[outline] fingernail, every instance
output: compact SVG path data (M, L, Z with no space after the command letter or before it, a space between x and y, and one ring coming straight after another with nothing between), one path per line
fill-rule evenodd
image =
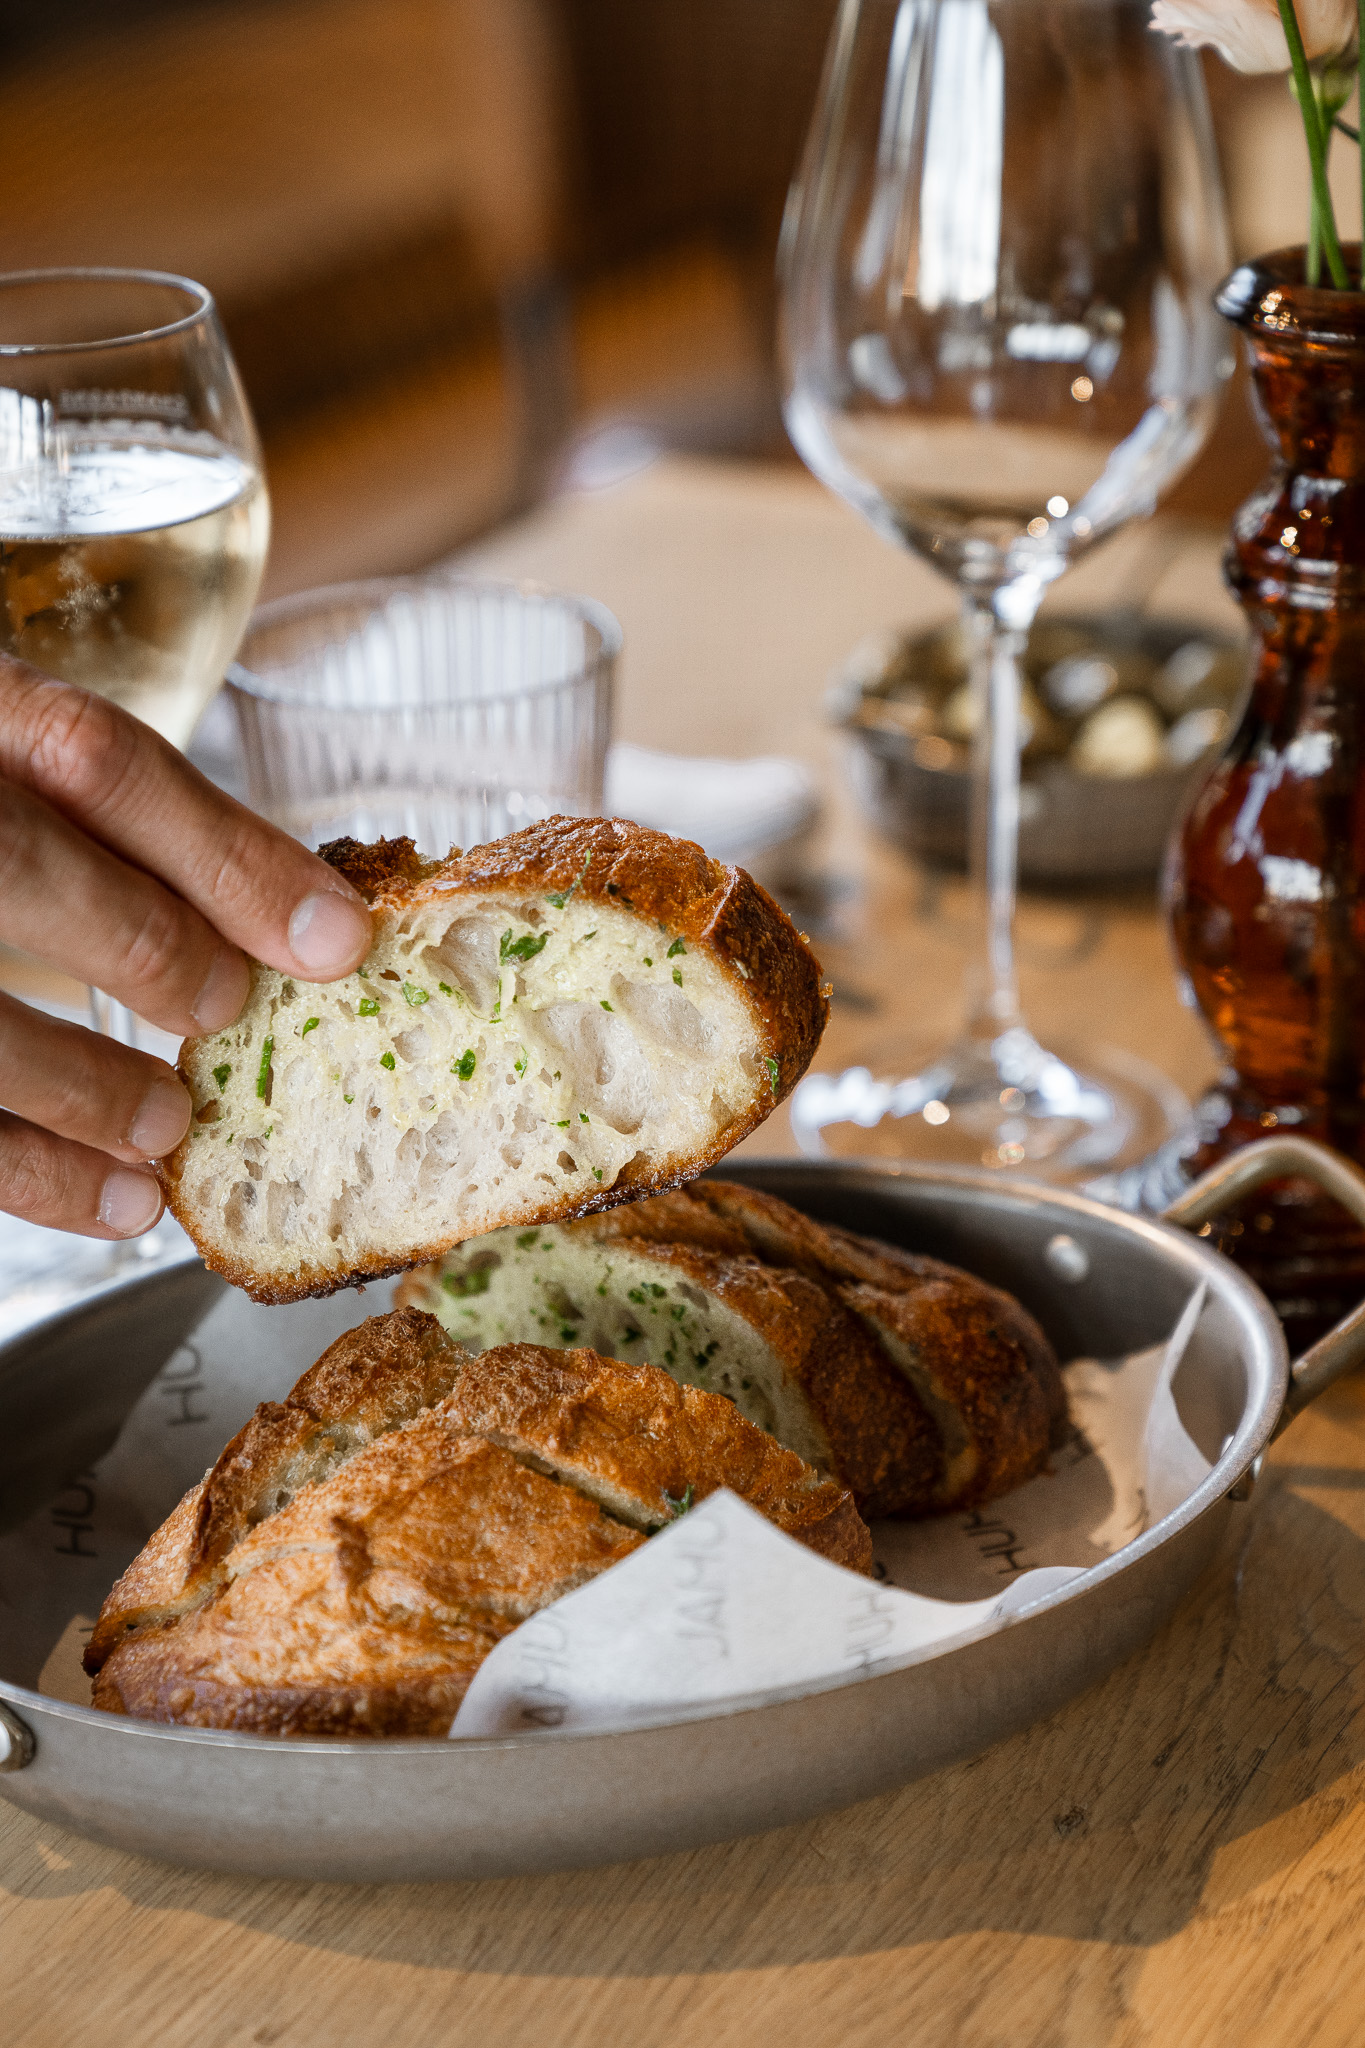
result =
M372 936L369 916L359 902L330 890L307 896L296 908L290 920L288 935L291 949L301 969L314 979L329 979L350 971L363 959L370 946Z
M157 1181L148 1173L121 1167L110 1172L103 1184L97 1213L99 1222L121 1237L134 1237L146 1231L157 1221L162 1209L162 1191Z
M191 1007L192 1017L201 1032L212 1033L222 1029L238 1016L246 1000L250 982L249 966L244 956L233 948L223 947L216 954L208 975Z
M173 1150L187 1130L192 1106L188 1090L172 1076L162 1076L154 1081L144 1097L128 1131L126 1142L146 1157L153 1158L164 1156Z

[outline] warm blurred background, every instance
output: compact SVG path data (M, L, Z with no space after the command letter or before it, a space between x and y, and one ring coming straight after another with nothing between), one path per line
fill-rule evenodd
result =
M773 361L773 263L782 203L813 100L835 0L119 0L8 0L0 13L0 268L91 262L182 270L217 293L264 437L276 522L269 591L426 564L567 484L604 483L666 449L773 457L784 452ZM1284 81L1242 79L1208 64L1239 255L1302 238L1308 177ZM1223 520L1263 467L1258 440L1239 386L1212 445L1173 503L1185 515ZM1337 165L1343 233L1359 233L1359 201L1344 147Z

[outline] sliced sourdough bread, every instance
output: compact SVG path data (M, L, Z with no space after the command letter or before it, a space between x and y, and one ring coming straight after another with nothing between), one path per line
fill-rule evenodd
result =
M871 1569L871 1540L846 1491L751 1426L720 1396L678 1386L658 1369L519 1344L471 1360L429 1317L409 1309L370 1321L332 1347L282 1404L264 1404L110 1592L85 1655L97 1708L163 1721L290 1735L444 1735L482 1657L521 1620L608 1567L717 1487L728 1486L802 1543L856 1570Z
M520 1341L590 1347L601 1355L650 1361L684 1384L713 1389L811 1465L837 1476L868 1516L924 1513L976 1503L1007 1490L1039 1469L1066 1429L1065 1401L1055 1358L1039 1327L1011 1297L955 1268L820 1225L773 1198L730 1183L708 1180L600 1215L558 1225L493 1233L406 1277L399 1299L429 1310L473 1350Z
M209 1265L262 1301L289 1301L390 1274L498 1227L575 1216L681 1182L711 1164L760 1123L803 1074L819 1041L829 1007L818 963L786 916L744 872L712 862L697 846L618 821L556 819L441 862L423 862L406 839L367 847L340 841L323 853L369 900L376 942L358 973L332 985L308 984L256 965L245 1010L225 1032L185 1041L179 1067L195 1103L190 1132L163 1169L169 1205Z

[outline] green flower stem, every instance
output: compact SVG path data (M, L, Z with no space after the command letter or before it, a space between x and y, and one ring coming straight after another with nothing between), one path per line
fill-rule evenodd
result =
M1344 100L1340 76L1334 73L1330 82L1325 75L1321 75L1313 82L1320 129L1323 139L1324 170L1328 168L1336 113ZM1322 220L1315 193L1310 198L1310 230L1307 248L1306 282L1315 288L1320 284L1323 245Z
M1317 94L1321 132L1323 136L1325 165L1330 166L1330 152L1335 133L1339 127L1353 142L1359 143L1359 130L1341 120L1341 111L1358 85L1358 54L1355 62L1344 64L1338 60L1324 66L1317 77ZM1365 22L1365 0L1357 0L1358 13ZM1365 165L1361 166L1362 183L1365 187Z
M1332 282L1338 289L1349 289L1349 282L1336 225L1330 190L1327 182L1325 142L1316 96L1293 0L1278 0L1279 11L1291 59L1295 90L1300 104L1311 166L1314 219L1320 233Z
M1306 252L1305 280L1308 285L1315 288L1320 284L1322 256L1322 220L1315 190L1310 193L1309 233ZM1321 117L1321 102L1318 110Z

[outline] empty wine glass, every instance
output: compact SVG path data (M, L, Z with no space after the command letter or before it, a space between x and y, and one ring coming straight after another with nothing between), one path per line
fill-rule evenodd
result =
M865 1068L806 1078L793 1101L793 1122L804 1148L974 1162L1074 1179L1119 1167L1167 1134L1170 1092L1138 1062L1091 1047L1074 1059L1039 1045L1020 1012L1012 942L1019 807L1020 651L1045 590L1071 563L1130 518L1148 513L1205 441L1232 360L1210 296L1228 261L1224 209L1199 62L1148 29L1146 0L844 0L834 26L819 103L783 228L783 341L787 428L810 469L885 534L940 569L961 591L975 702L973 856L982 931L961 1036L927 1059L907 1053L897 1078L877 1079Z

